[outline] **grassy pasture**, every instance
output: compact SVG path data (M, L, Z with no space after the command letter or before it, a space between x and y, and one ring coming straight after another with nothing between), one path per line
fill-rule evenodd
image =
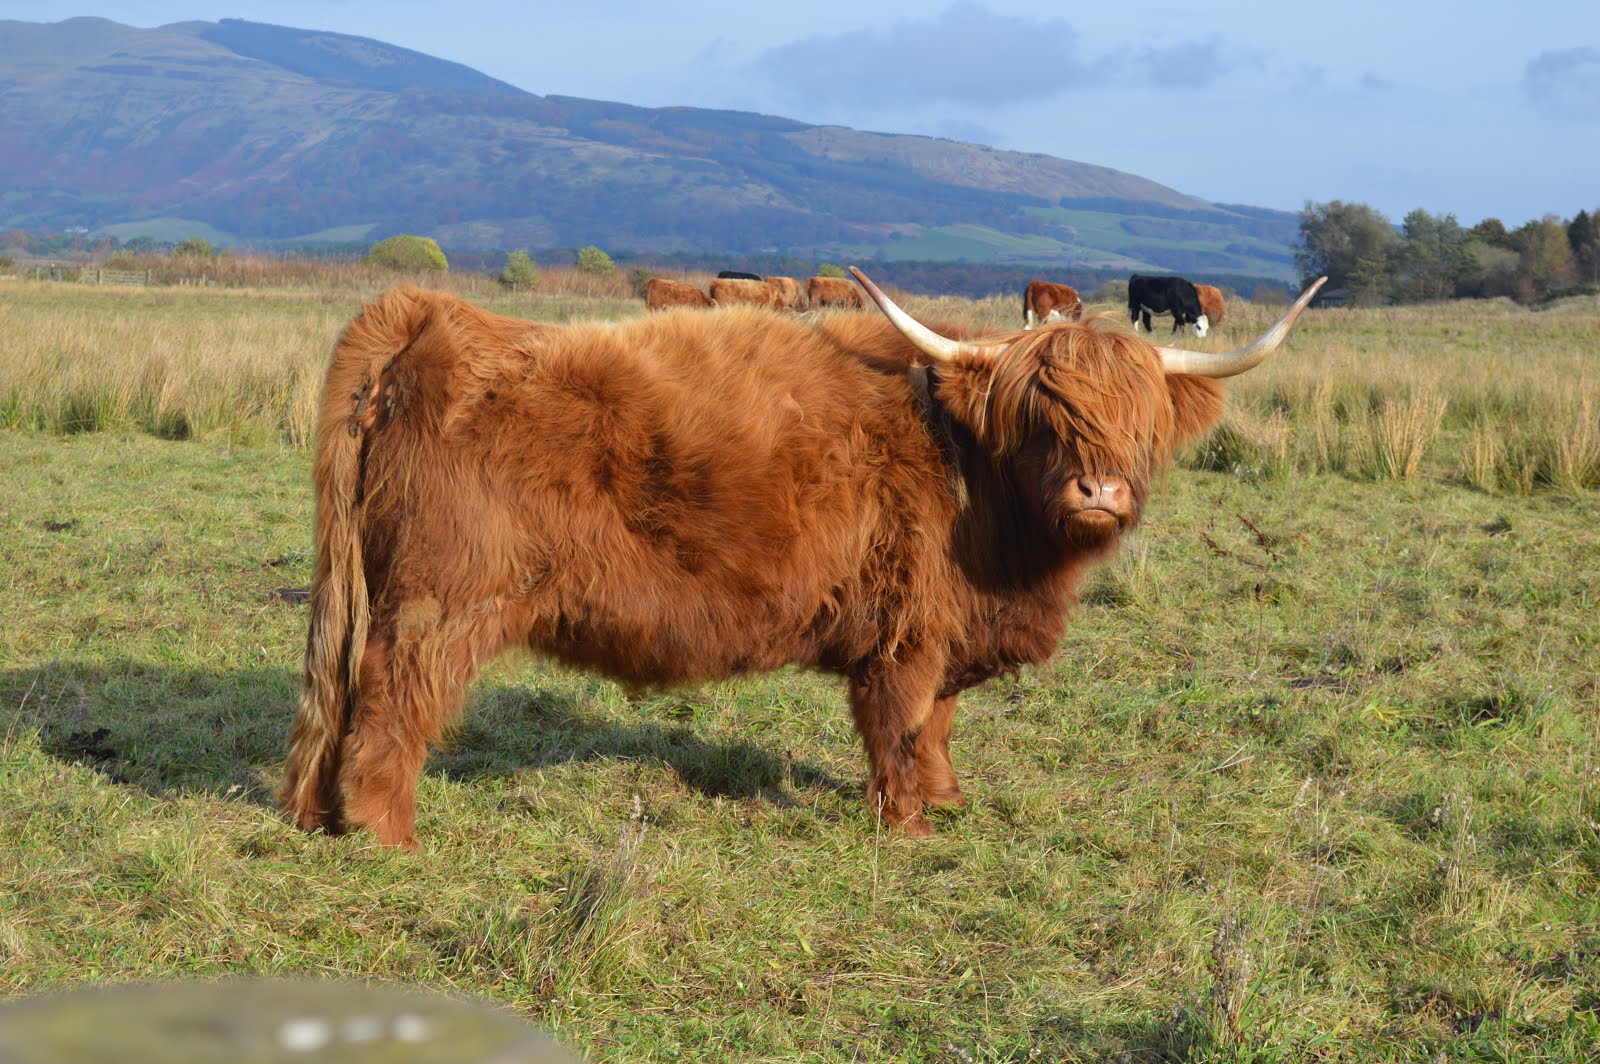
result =
M952 748L971 802L926 842L880 833L859 800L865 768L836 681L797 672L638 696L595 678L512 658L486 669L451 745L431 760L420 799L421 858L292 831L271 809L304 639L310 508L305 431L331 338L370 290L104 290L8 281L0 292L0 565L0 996L86 983L266 975L358 978L424 986L505 1004L597 1060L1579 1060L1600 1057L1600 522L1596 473L1599 319L1592 304L1532 313L1506 305L1312 313L1277 360L1238 382L1231 421L1172 471L1137 537L1093 580L1053 662L965 695ZM585 292L506 295L484 287L474 297L498 311L549 320L638 314L637 302ZM979 301L910 299L913 312L1009 329L1021 316L1011 296ZM1237 307L1214 345L1238 340L1271 319L1273 308Z

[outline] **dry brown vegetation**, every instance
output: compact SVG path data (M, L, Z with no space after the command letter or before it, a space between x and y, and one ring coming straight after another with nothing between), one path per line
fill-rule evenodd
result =
M1491 492L1586 491L1600 487L1600 315L1591 299L1536 313L1501 300L1423 307L1311 312L1272 371L1238 381L1229 420L1199 453L1199 465L1269 476L1325 471L1376 480L1408 480L1424 474L1452 476ZM394 276L354 265L295 271L278 262L224 259L237 281L292 279L291 287L117 288L12 281L0 310L9 355L0 366L0 425L70 432L129 426L167 437L278 438L305 447L330 338L363 301L397 280ZM551 321L642 313L629 278L550 268L534 291L512 293L478 274L420 279L506 313ZM922 299L911 295L909 308L933 321L966 322L997 333L1017 327L1016 299ZM1223 336L1176 341L1219 350L1266 328L1280 310L1236 301L1235 314ZM682 278L703 286L709 278L690 273ZM1114 307L1089 307L1113 318Z

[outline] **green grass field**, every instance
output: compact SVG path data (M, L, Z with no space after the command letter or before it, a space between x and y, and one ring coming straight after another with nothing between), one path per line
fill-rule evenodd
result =
M1052 663L966 694L951 747L971 803L922 841L880 831L861 802L866 767L836 680L796 671L646 696L538 662L506 658L484 671L451 744L430 761L419 800L421 857L294 831L273 809L305 636L311 509L306 430L323 358L363 291L101 290L11 282L0 295L0 617L0 997L13 998L81 984L261 976L359 979L424 987L508 1006L596 1061L1573 1060L1600 1059L1600 446L1593 305L1534 313L1504 305L1312 313L1279 357L1241 382L1229 424L1170 472L1139 533L1091 582ZM627 300L480 293L495 310L554 320L639 313ZM1016 299L911 301L915 312L1012 328ZM1276 312L1239 306L1214 344L1237 341Z

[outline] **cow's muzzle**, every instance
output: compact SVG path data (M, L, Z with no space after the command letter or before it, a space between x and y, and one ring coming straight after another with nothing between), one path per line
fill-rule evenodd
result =
M1115 539L1137 523L1139 514L1132 487L1123 477L1112 475L1081 474L1070 478L1056 499L1058 528L1068 540L1086 545L1101 544Z

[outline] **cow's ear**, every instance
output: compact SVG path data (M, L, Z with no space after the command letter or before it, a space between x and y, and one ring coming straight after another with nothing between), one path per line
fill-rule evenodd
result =
M939 403L987 449L993 451L1000 442L990 438L994 424L989 409L995 371L994 361L986 359L961 358L956 361L937 365L930 369L930 382L934 383Z
M1221 418L1225 405L1224 387L1215 379L1180 373L1167 373L1166 380L1174 411L1174 442L1180 444L1193 440L1213 427Z

